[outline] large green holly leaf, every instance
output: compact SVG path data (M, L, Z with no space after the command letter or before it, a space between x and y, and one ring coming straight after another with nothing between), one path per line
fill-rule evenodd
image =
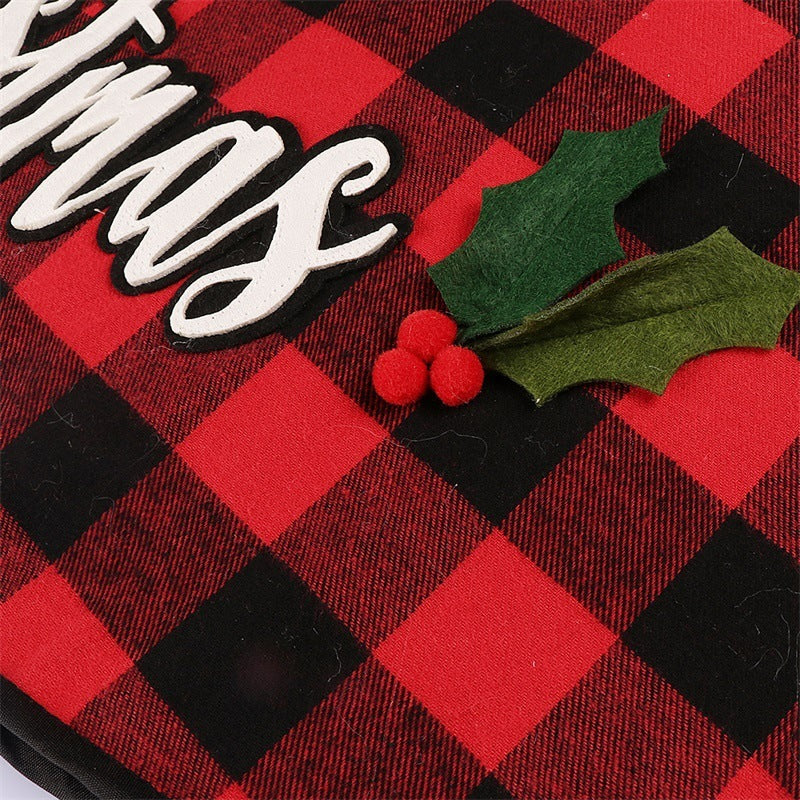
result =
M525 320L519 327L482 341L475 346L487 367L498 370L528 390L539 405L567 387L590 381L614 381L638 386L660 394L677 368L690 358L714 350L738 346L773 348L788 313L800 300L800 275L764 260L740 243L725 227L698 243L674 252L642 258L624 266L595 283L579 294Z
M553 157L535 174L519 181L483 190L481 214L475 228L460 248L428 270L451 313L462 326L462 337L467 339L512 327L525 317L547 307L595 270L624 256L616 235L613 218L615 205L630 194L637 186L666 169L658 148L665 109L623 130L594 133L566 131Z

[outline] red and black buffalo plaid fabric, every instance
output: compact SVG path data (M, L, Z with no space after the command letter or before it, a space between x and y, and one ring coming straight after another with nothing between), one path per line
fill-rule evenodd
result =
M520 0L516 2L265 2L253 0L179 0L171 9L178 35L164 54L214 79L212 116L248 109L296 124L306 147L349 124L382 123L402 140L407 162L396 185L364 209L370 214L401 211L415 220L410 237L373 267L339 276L279 332L212 354L179 352L167 345L160 316L175 287L130 298L111 288L109 255L95 241L100 215L56 239L19 245L0 233L3 382L2 603L0 610L4 756L60 797L212 799L462 798L787 800L797 796L798 482L800 367L795 313L774 351L728 350L698 359L681 368L662 398L614 384L568 390L538 410L522 389L492 375L474 403L452 410L429 398L407 410L388 407L370 390L370 367L410 310L443 306L425 269L461 244L477 217L481 187L516 180L546 163L564 130L615 130L669 104L662 148L669 169L617 208L618 231L629 258L682 247L725 225L748 246L784 267L798 269L798 6L789 0ZM38 154L2 184L2 222L50 167ZM102 7L89 2L59 35L81 26ZM141 52L128 42L114 59Z

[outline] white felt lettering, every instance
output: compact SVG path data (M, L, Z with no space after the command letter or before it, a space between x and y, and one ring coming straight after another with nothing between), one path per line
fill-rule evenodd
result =
M333 203L355 203L383 190L397 172L384 131L356 128L332 138L301 159L295 141L258 115L215 119L203 130L191 129L171 136L157 153L136 159L135 152L200 98L197 85L175 73L172 64L133 65L125 62L90 68L92 61L137 31L152 44L167 44L161 0L117 0L80 30L39 49L23 50L36 19L70 10L77 0L9 0L0 10L0 78L0 118L7 120L0 136L0 165L15 164L43 146L65 157L19 205L10 218L10 233L23 239L53 236L108 203L113 203L101 228L109 245L119 248L117 282L126 291L153 290L186 274L212 253L224 252L244 231L269 224L266 251L252 260L202 272L181 287L168 313L167 327L173 338L209 342L209 346L223 346L248 337L250 329L277 314L312 273L376 257L400 238L406 226L403 217L389 217L341 236L335 245L321 246ZM207 290L232 282L245 284L221 309L205 310L195 303Z
M22 54L18 52L35 18L34 7L39 15L51 4L43 4L41 0L11 0L5 19L0 19L0 28L3 32L2 41L7 42L0 52L0 77L16 76L0 89L0 117L67 74L76 67L102 52L126 34L130 34L136 24L140 25L153 42L161 43L167 32L154 10L165 0L116 0L83 29L48 46ZM29 11L21 10L27 3ZM63 4L66 8L73 4Z
M366 137L343 142L323 151L303 167L272 195L212 234L211 238L225 235L225 228L235 228L277 206L277 225L268 252L261 261L232 267L204 275L188 284L179 295L170 315L171 328L179 335L191 338L202 335L221 335L256 322L272 313L290 297L310 272L357 260L373 254L388 244L398 233L397 227L390 223L360 237L334 247L319 249L320 238L331 195L342 180L359 168L369 166L366 174L343 182L340 188L344 196L357 196L373 186L388 172L391 163L389 153L384 144L376 139ZM242 292L225 308L217 312L190 319L185 315L190 303L201 293L213 285L232 280L250 280Z
M140 139L143 135L195 97L196 89L191 86L164 84L171 74L169 68L161 65L148 65L112 80L94 96L92 105L84 111L61 133L52 140L51 147L55 153L67 151L83 145L44 179L11 216L11 226L20 232L46 228L63 220L71 214L95 202L131 179L132 175L120 175L98 188L77 197L73 195L114 158Z
M138 236L143 236L125 265L124 276L129 286L138 287L159 280L178 270L223 240L227 234L218 229L213 233L202 237L164 260L157 260L189 231L195 229L207 216L284 153L284 141L270 125L255 131L246 121L234 120L211 128L195 135L151 159L131 168L132 174L146 168L148 174L126 197L113 217L108 233L110 244L120 245ZM229 141L234 145L211 169L172 200L142 217L142 212L190 166L200 158ZM236 231L236 226L228 226L229 230Z

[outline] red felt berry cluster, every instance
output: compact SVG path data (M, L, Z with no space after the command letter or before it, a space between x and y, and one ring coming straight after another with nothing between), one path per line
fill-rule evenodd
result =
M372 377L374 388L382 399L393 405L408 405L421 399L430 387L445 405L456 406L469 402L481 391L484 377L483 367L477 355L472 350L454 345L458 328L451 318L435 310L422 310L413 313L404 319L400 326L397 339L397 348L385 352L378 357L373 368Z

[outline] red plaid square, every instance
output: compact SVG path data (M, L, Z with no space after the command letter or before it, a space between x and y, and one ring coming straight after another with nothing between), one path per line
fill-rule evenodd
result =
M183 722L136 668L127 672L101 695L88 704L72 722L72 727L84 737L146 780L164 796L172 798L211 799L230 783L230 779L207 751L203 748Z
M326 23L335 26L402 69L407 69L442 41L450 36L492 0L462 0L442 6L443 13L432 15L429 2L397 2L393 0L371 0L367 2L357 2L331 3L336 6L325 18Z
M279 116L290 120L297 128L304 144L308 146L341 128L402 74L400 70L349 37L320 21L308 27L284 45L220 97L222 103L232 110L258 110L269 116Z
M244 791L238 784L234 783L227 787L215 800L251 800Z
M800 736L800 709L796 703L757 750L756 757L760 764L784 786L788 789L790 796L795 798L800 796L800 765L797 758L797 743Z
M0 274L5 282L11 285L18 283L66 240L68 234L62 234L52 239L28 242L22 245L5 235L0 235ZM34 186L46 176L51 169L42 155L37 155L13 174L4 177L0 194L0 218L7 220L28 195Z
M86 3L82 10L82 14L90 18L94 18L103 11L104 6L101 0L94 0L96 1Z
M0 423L0 443L4 446L19 434L72 385L86 373L86 368L80 358L57 338L46 324L34 314L28 306L13 294L9 294L0 305L0 329L4 333L0 340L0 394L4 400ZM33 351L42 354L41 359L32 359L28 354ZM43 363L49 365L47 370L42 369Z
M241 781L248 796L254 798L453 798L468 796L469 789L477 784L483 770L475 758L431 715L409 693L376 659L371 658L275 745Z
M698 358L679 370L661 397L642 390L632 390L614 406L614 412L734 509L800 432L800 420L797 411L800 400L800 363L781 348L770 351L736 348Z
M723 503L643 438L632 433L622 421L611 414L599 423L504 520L501 532L611 630L622 633L667 586L723 522L728 513Z
M62 577L51 567L14 594L0 609L0 671L46 710L64 722L69 722L87 703L132 666L131 661Z
M111 284L110 271L112 257L97 246L96 236L101 217L95 216L72 235L39 266L16 286L16 291L36 313L68 345L91 367L95 366L137 331L165 305L175 287L133 297L122 294Z
M482 189L518 180L528 176L538 169L538 165L503 139L498 139L480 156L439 196L417 217L407 243L430 263L435 263L447 256L465 241L477 221L481 207Z
M177 36L164 55L181 59L193 71L209 75L214 81L213 97L218 99L288 41L311 23L311 18L298 9L282 2L244 2L240 0L214 0L193 14L187 22L179 27ZM189 12L193 5L205 4L207 0L178 0L178 15ZM214 114L219 113L219 105L215 104ZM175 15L171 5L170 14Z
M228 506L268 544L383 440L388 434L321 371L292 346L288 344L274 359L227 400L178 446L178 452Z
M716 127L738 141L794 181L800 183L800 162L797 151L797 143L800 139L800 115L791 112L797 105L797 78L800 73L800 50L795 43L782 48L713 110L709 118ZM797 248L793 250L796 258Z
M795 557L796 560L800 560L800 528L796 523L797 517L796 498L800 496L800 437L790 446L747 496L738 509L739 513L751 524Z
M517 798L596 798L604 800L650 800L666 798L712 798L732 777L746 758L741 748L622 643L617 643L509 756L498 768L498 776Z
M230 395L258 371L285 345L286 341L278 332L235 347L203 353L176 350L165 344L163 320L155 317L100 364L97 370L104 380L120 394L169 442L178 443ZM143 374L148 374L148 381L140 379ZM169 386L169 392L164 392L164 386Z
M213 2L215 0L175 0L170 7L170 14L174 21L175 25L179 28L191 18Z
M376 655L427 708L480 759L490 770L562 699L615 640L615 636L574 599L498 533L494 533L479 546L376 651Z
M0 602L5 601L37 575L45 570L49 564L47 558L12 516L0 505L0 554L2 552L0 578Z
M428 205L497 138L481 124L409 76L404 75L359 113L355 120L359 124L381 124L395 133L404 147L404 166L395 184L365 206L365 210L372 215L395 212L399 209L414 217Z
M715 800L791 800L791 796L755 759L751 757L717 796Z
M491 525L456 490L392 438L387 440L366 458L272 544L272 548L367 646L375 646L400 624L491 531ZM441 546L446 532L446 547Z
M80 537L58 560L57 567L95 614L133 658L139 658L189 615L253 557L260 546L258 541L176 455L172 454L141 481Z
M648 0L575 0L565 3L548 0L516 0L519 4L571 33L575 36L598 46L626 23L647 4Z
M640 74L701 115L705 115L736 86L791 38L789 32L767 16L756 10L742 0L705 0L689 3L684 0L654 0L626 25L602 45L601 49Z

